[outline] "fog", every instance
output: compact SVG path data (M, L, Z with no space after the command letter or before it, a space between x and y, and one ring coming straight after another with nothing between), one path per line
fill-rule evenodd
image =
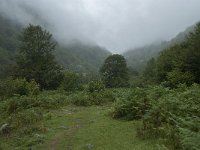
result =
M29 23L44 25L54 36L59 42L64 44L76 39L84 42L95 43L102 46L115 53L120 53L130 48L133 48L159 41L168 40L189 26L192 25L200 20L200 0L0 0L0 13L1 13L25 25Z

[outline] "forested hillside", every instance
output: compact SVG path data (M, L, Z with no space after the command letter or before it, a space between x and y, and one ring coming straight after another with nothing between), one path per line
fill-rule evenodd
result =
M143 71L148 61L153 57L158 57L156 56L160 53L159 52L172 45L177 44L183 41L188 33L194 30L194 26L192 26L188 28L183 32L179 33L176 37L169 41L165 41L160 43L157 43L153 44L138 48L129 50L123 54L127 60L128 66L140 72Z
M124 49L143 42L148 42L148 38L153 40L158 39L159 35L153 35L152 24L160 35L165 34L167 39L168 32L174 33L181 30L180 23L185 27L199 20L198 13L194 12L197 17L196 21L186 20L187 24L182 22L179 16L168 23L162 22L174 17L173 15L163 16L156 21L156 14L161 14L162 11L151 14L152 10L161 6L165 6L166 2L162 1L161 3L149 1L153 7L150 12L140 6L135 10L144 9L141 14L130 11L136 18L128 16L129 11L124 11L123 2L115 1L120 6L113 10L114 16L110 16L110 11L105 11L108 18L102 15L105 0L95 13L96 0L84 4L86 0L81 3L66 1L49 1L48 5L44 0L37 1L29 0L27 6L22 4L28 1L13 1L5 0L0 3L0 8L12 8L17 15L9 18L16 18L17 22L0 14L0 150L90 150L200 150L200 22L188 28L169 41L149 45L126 52L122 55L118 54L113 54L105 48L91 42L100 43L114 52L119 53L119 49ZM136 3L127 2L128 6L133 10ZM111 0L108 8L114 8L112 0ZM183 9L179 1L176 7ZM190 11L176 11L171 14L178 12L182 13ZM33 10L29 9L28 5L33 6ZM170 7L166 7L167 15ZM167 25L172 25L167 31ZM8 9L8 16L12 11ZM126 17L122 19L121 13ZM175 23L178 18L179 25ZM108 26L110 19L112 25ZM51 9L46 9L47 4ZM172 6L176 5L173 0ZM28 21L22 19L27 17ZM114 21L116 16L118 22ZM59 3L58 7L54 6Z
M65 68L69 70L69 69L79 73L97 73L99 68L102 64L106 57L112 53L109 52L103 48L94 44L93 45L85 44L77 41L72 43L65 46L61 45L57 45L55 52L55 54L56 58L61 65ZM15 56L17 52L19 40L19 36L23 26L1 15L0 16L0 73L2 77L2 73L7 66L13 64L15 61Z
M194 83L200 83L199 75L200 73L200 58L199 40L200 38L200 23L198 23L195 27L193 32L190 32L183 41L177 44L172 45L169 47L160 52L157 58L149 61L145 69L144 74L145 78L148 80L154 81L154 83L161 83L167 86L174 87L175 87L180 84L192 85Z
M66 68L73 71L83 73L85 74L90 73L96 73L98 72L100 67L103 63L104 61L111 53L105 49L99 46L95 45L90 45L82 43L78 41L76 41L72 43L67 45L68 46L59 46L57 52L56 51L57 60Z
M12 21L6 18L1 15L0 16L0 77L1 75L1 74L5 68L6 67L11 64L13 64L14 60L14 56L16 53L16 52L18 45L18 34L19 34L21 30L21 26L20 26L16 24Z

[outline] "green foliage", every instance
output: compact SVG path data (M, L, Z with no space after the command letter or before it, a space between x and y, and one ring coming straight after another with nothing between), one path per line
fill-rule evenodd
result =
M104 61L111 53L107 50L106 49L96 45L94 45L82 43L79 41L73 41L73 42L67 45L63 46L62 45L58 46L58 48L55 54L57 59L64 67L77 73L83 74L85 76L96 74L98 74L99 69L103 63Z
M114 109L113 116L115 118L124 118L130 120L137 119L141 119L147 112L151 107L151 100L155 98L157 99L161 94L163 92L167 92L165 91L161 91L160 87L150 87L148 88L136 88L129 93L131 94L126 95L126 96L119 99L117 101L114 105ZM154 91L150 94L149 95L149 90L150 90Z
M183 84L192 85L192 84L194 81L194 77L192 73L188 72L182 72L178 70L174 70L172 71L167 73L167 81L168 85L167 86L171 87L175 87L180 84Z
M140 47L135 49L131 49L126 52L123 54L125 57L127 61L128 66L133 68L137 71L141 73L142 72L143 72L148 64L148 61L152 59L152 58L156 58L158 57L160 52L161 52L165 49L167 49L172 46L176 44L179 44L183 42L186 38L189 33L194 31L194 25L188 28L184 31L180 33L174 38L169 41L165 41L158 43L156 43Z
M198 150L200 147L200 133L198 132L190 132L192 131L185 128L179 128L180 144L184 150ZM196 127L200 126L200 124L196 124L199 125Z
M78 106L88 106L92 105L90 99L89 100L89 95L87 93L83 92L78 92L80 93L73 94L69 96L69 99L70 103L71 103Z
M115 87L116 88L121 87L125 87L129 86L129 80L128 69L127 67L125 58L121 55L115 54L116 55L112 55L107 58L104 63L100 70L100 71L102 78L103 82L104 82L106 87L111 88Z
M30 25L28 27L23 30L20 40L21 40L21 44L19 48L19 54L17 58L17 62L16 75L17 76L25 78L29 81L34 80L39 84L41 89L56 89L60 84L63 78L62 68L58 65L54 59L54 54L53 56L52 52L55 48L55 43L51 41L52 35L48 32L46 30L44 31L40 26L36 26Z
M78 106L86 106L97 105L101 105L111 102L115 101L115 98L112 92L110 91L105 90L105 91L94 92L90 93L92 92L87 92L83 91L75 94L70 95L69 98L70 103L71 103Z
M74 91L80 89L81 84L80 82L80 78L76 73L70 72L65 72L65 74L62 82L60 86L60 89L62 89L66 91Z
M198 144L200 132L200 104L199 106L200 95L199 91L200 89L199 85L194 85L189 88L185 85L181 85L176 87L178 89L170 89L159 86L144 88L139 88L135 89L127 96L118 99L114 106L113 117L118 118L125 118L131 120L142 120L142 124L139 126L138 133L139 136L145 138L161 138L167 146L173 146L173 149L184 149L186 150L199 149L199 142Z
M194 29L194 31L189 34L185 40L185 41L178 44L172 46L162 51L157 59L155 64L154 65L151 59L148 64L144 73L144 76L146 76L147 82L152 81L156 81L158 83L166 82L165 86L176 87L177 84L183 83L188 85L192 85L194 83L200 83L200 52L200 47L199 43L200 37L200 23L198 23Z
M105 86L102 81L98 80L94 81L92 81L88 83L87 87L87 91L91 93L104 91L105 90Z
M148 133L155 134L155 136L159 137L161 131L168 131L164 133L163 137L168 139L173 146L176 148L180 147L182 149L194 149L191 147L196 147L196 149L199 149L197 142L196 142L200 134L200 130L199 125L200 125L199 118L200 118L199 111L200 110L199 101L200 95L198 91L199 91L200 87L195 85L191 87L191 88L183 90L183 88L182 88L177 91L171 91L169 94L163 95L162 99L159 99L158 102L153 102L152 108L151 109L148 113L143 120L143 126L142 130L144 130L148 132ZM193 141L190 140L193 139Z
M4 77L8 76L8 70L10 69L10 65L12 65L14 64L14 60L13 59L16 53L16 50L19 44L19 41L17 40L19 32L21 31L21 27L14 22L5 17L3 14L0 14L0 78L4 78Z
M138 88L139 89L136 89L127 97L120 99L115 103L114 108L113 117L118 118L122 118L122 117L130 120L134 119L138 119L141 118L144 112L141 111L146 109L141 108L146 105L143 105L146 100L145 94L144 91Z
M33 96L37 96L39 92L39 87L37 83L33 80L30 82L28 82L24 79L6 79L4 80L0 80L0 98L3 99L16 95L21 95L19 96L26 95Z
M145 83L150 84L154 84L158 81L157 80L156 76L157 78L156 73L156 61L153 57L152 59L150 59L147 63L145 70L143 72L143 76L145 80Z
M3 125L7 125L6 131L4 135L2 136L12 135L17 133L21 135L23 135L28 134L28 135L32 134L36 132L42 132L46 131L45 127L43 127L42 122L46 117L43 115L50 109L57 109L65 105L69 104L68 95L70 94L66 93L59 93L58 91L54 92L46 92L44 91L41 93L36 97L30 96L14 96L7 99L1 102L0 103L0 127Z
M65 45L61 45L61 44L56 47L55 56L57 61L64 67L79 73L86 75L93 74L97 74L99 69L106 57L108 57L111 53L104 48L101 47L96 45L86 44L82 43L79 41L73 41L72 43ZM12 69L10 69L10 65L11 65L15 64L15 60L14 58L17 53L17 47L18 49L20 43L19 42L18 37L23 28L21 24L12 20L11 20L2 14L0 14L0 78L7 77L10 71L12 75Z
M17 128L29 125L37 124L37 122L41 121L43 119L43 115L41 111L42 110L36 109L26 109L22 111L19 111L16 113L11 114L8 120L8 123L13 125L12 126L12 127Z

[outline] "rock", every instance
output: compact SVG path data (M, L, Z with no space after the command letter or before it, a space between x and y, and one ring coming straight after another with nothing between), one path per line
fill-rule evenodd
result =
M7 134L11 131L10 130L9 124L3 124L0 129L0 133L3 134Z
M63 129L67 130L69 128L66 126L61 126L57 128L59 129Z
M92 144L86 144L86 146L89 150L90 149L94 148L94 145Z

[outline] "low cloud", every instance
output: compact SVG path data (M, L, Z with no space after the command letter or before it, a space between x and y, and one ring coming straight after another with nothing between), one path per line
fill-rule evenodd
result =
M189 26L192 25L200 20L200 0L121 0L0 0L0 12L24 24L32 23L44 25L49 30L53 33L55 37L59 42L64 43L70 42L71 40L76 39L86 42L93 42L105 47L111 51L117 53L119 53L130 48L138 47L144 45L157 41L168 40Z

